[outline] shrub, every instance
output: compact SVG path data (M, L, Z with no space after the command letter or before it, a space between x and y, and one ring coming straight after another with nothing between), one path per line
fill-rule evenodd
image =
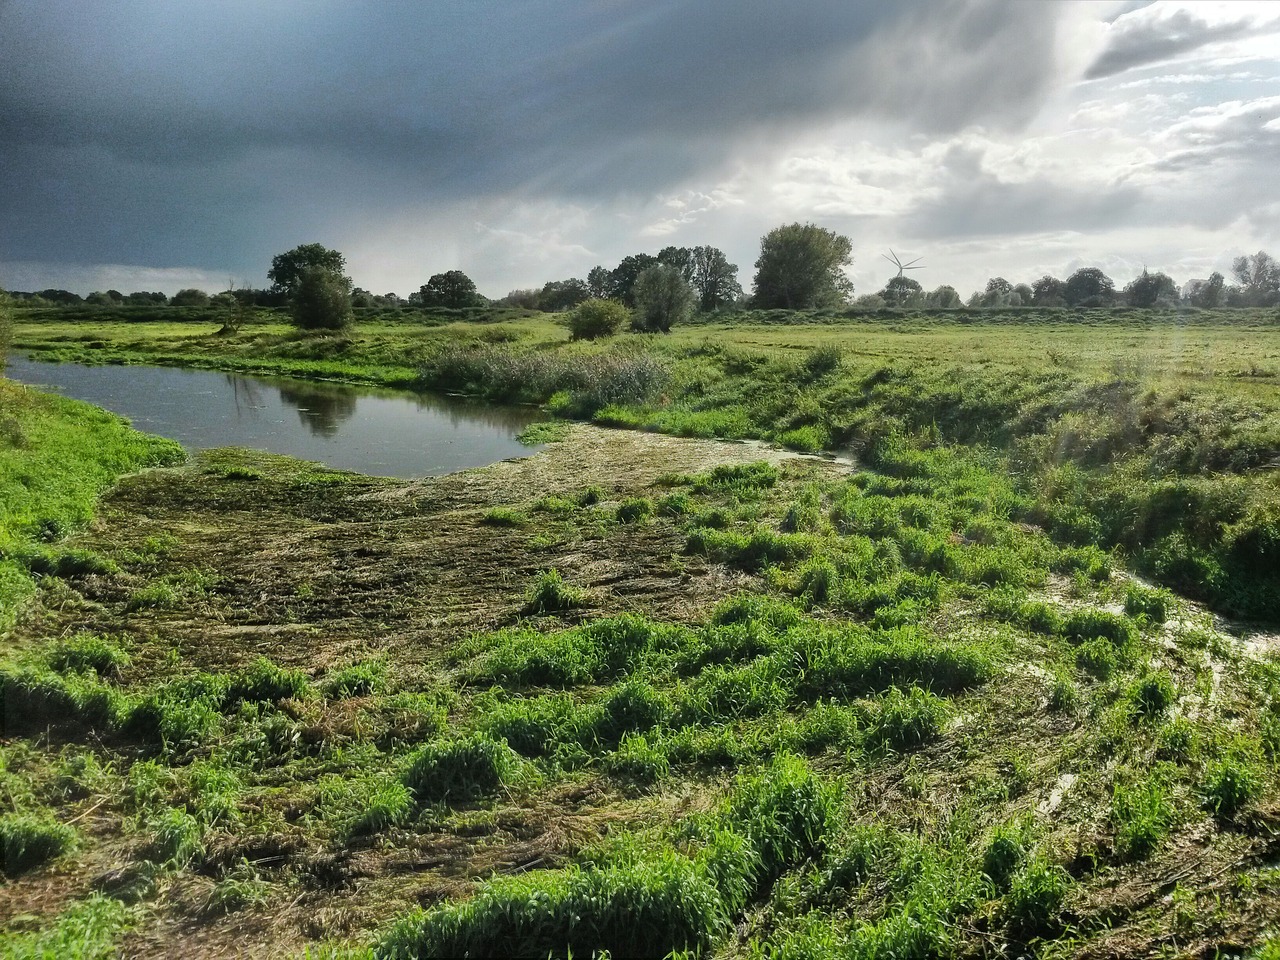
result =
M612 336L617 333L630 318L630 311L620 302L613 300L593 298L584 301L575 308L568 318L568 326L573 340L591 340Z
M550 614L568 611L584 606L587 600L586 592L568 584L558 570L552 568L538 574L526 593L525 612L533 614Z
M0 815L0 869L8 876L13 877L60 856L72 848L76 840L76 833L73 828L47 817L28 814Z
M410 756L403 780L419 803L470 798L489 793L514 779L520 768L520 759L505 742L493 740L483 735L474 735L468 738L426 744Z

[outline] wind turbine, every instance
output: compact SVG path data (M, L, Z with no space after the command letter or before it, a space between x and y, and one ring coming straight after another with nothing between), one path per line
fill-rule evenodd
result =
M922 269L922 266L914 266L924 258L920 257L905 264L901 262L898 256L890 249L890 255L882 255L882 257L895 265L898 270L896 277L902 277L905 271Z

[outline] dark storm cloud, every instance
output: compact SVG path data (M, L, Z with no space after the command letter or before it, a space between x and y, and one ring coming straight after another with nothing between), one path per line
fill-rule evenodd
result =
M1030 115L1053 72L1054 10L1043 5L926 0L900 4L815 0L779 4L771 0L487 0L270 3L224 0L196 5L153 0L10 0L0 5L0 61L7 65L0 103L0 259L79 259L158 263L247 263L275 245L360 206L369 214L465 198L509 194L578 198L654 192L722 162L750 134L779 140L820 122L865 116L899 124L907 131L942 132L976 122L995 127L1015 126Z
M1086 73L1086 79L1098 79L1150 64L1166 61L1210 44L1246 37L1258 29L1256 23L1248 19L1212 23L1188 10L1179 10L1162 17L1150 16L1148 8L1140 13L1120 18L1112 25L1108 44Z

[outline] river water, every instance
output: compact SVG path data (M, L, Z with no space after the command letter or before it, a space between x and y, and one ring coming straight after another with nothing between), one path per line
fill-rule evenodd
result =
M11 355L5 373L8 378L89 402L127 417L138 430L175 439L189 450L234 446L264 450L372 475L402 478L440 475L531 453L531 449L517 442L515 435L540 416L534 409L494 406L445 396L406 393L328 383L146 366L93 366L41 362Z

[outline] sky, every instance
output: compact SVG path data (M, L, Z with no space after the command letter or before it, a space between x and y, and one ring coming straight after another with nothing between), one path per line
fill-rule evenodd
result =
M896 271L883 254L923 260L914 276L927 290L946 282L965 296L998 275L1017 283L1097 265L1122 285L1147 266L1183 281L1229 270L1232 257L1265 249L1280 254L1280 3L972 0L357 0L0 0L0 288L135 291L264 286L273 255L313 241L343 252L356 286L406 296L436 273L460 268L490 297L616 265L625 255L708 243L725 251L749 291L762 235L780 224L809 221L851 237L855 257L849 273L858 294L877 292Z

